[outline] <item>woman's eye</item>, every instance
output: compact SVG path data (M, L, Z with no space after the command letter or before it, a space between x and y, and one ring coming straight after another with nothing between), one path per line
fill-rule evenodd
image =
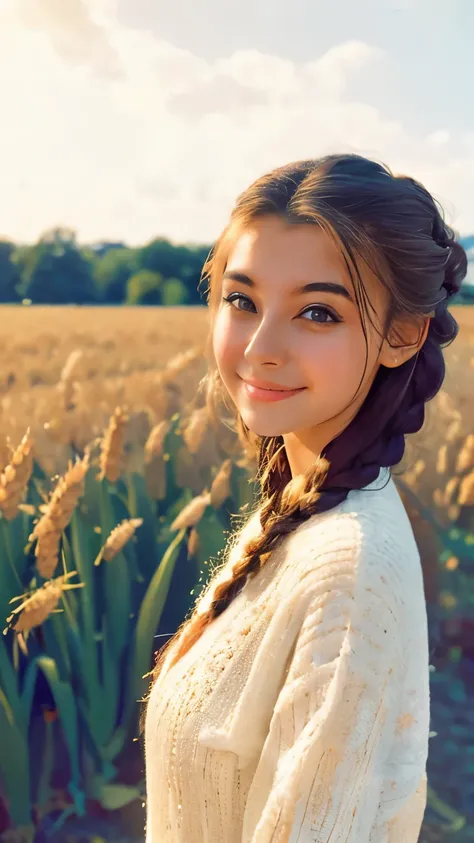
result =
M235 301L242 301L250 303L252 306L252 302L246 297L239 293L235 293L223 298L223 302L224 301L231 304ZM233 308L237 310L241 310L243 309L240 307Z
M319 315L314 318L310 318L305 320L317 324L323 324L327 325L331 324L335 324L341 321L339 317L331 310L323 306L313 306L302 312L301 316L307 313L315 313ZM224 301L231 305L235 301L246 303L253 307L255 307L249 298L239 293L234 293L226 297L222 297ZM236 307L235 309L242 312L252 312L242 307Z
M321 306L317 307L313 307L309 308L301 314L302 316L306 313L314 313L319 314L319 317L309 319L308 321L315 322L321 324L326 324L337 323L341 321L332 311L325 307Z

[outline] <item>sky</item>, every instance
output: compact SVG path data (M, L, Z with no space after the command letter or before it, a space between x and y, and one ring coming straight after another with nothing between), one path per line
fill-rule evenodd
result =
M79 242L124 241L133 246L163 235L177 242L212 243L226 224L237 195L259 176L279 165L332 152L357 152L387 164L394 173L417 177L443 206L447 220L461 235L474 234L474 61L473 57L474 3L470 0L269 0L87 0L0 0L0 237L28 244L53 226L74 228Z

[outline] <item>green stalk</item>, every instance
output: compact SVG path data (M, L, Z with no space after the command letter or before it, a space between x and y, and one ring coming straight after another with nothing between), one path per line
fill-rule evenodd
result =
M4 545L7 552L7 558L15 579L17 580L20 591L20 593L23 593L24 587L15 566L13 556L11 544L10 529L8 521L2 516L0 519L0 523L3 534Z
M41 772L38 785L37 802L39 809L44 808L48 801L51 791L50 785L54 762L53 724L47 721L44 722L45 728L44 743L41 766Z

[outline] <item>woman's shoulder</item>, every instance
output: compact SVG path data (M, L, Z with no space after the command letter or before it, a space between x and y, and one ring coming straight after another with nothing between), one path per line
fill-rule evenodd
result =
M313 516L297 528L291 543L291 556L295 553L302 559L307 570L313 567L318 578L321 565L341 564L352 570L359 585L369 588L377 581L385 584L392 593L402 593L409 588L418 593L423 592L423 578L419 552L408 516L392 476L383 469L376 481L363 489L351 492L343 503L328 512Z
M329 511L315 514L299 524L294 531L285 537L288 547L293 547L320 555L325 552L356 553L401 557L410 560L419 560L419 554L409 518L389 469L382 468L376 480L362 489L351 491L343 502ZM235 533L231 545L228 560L234 562L248 541L260 533L260 510L254 510Z
M363 542L366 547L382 545L386 551L404 548L408 552L417 554L417 548L409 518L392 476L387 470L382 470L377 480L362 489L352 490L341 504L326 512L314 515L298 526L296 531L301 541L320 545L331 540L342 546L346 540L351 547Z

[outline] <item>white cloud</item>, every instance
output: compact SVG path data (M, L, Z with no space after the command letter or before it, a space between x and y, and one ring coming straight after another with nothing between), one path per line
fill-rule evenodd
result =
M67 63L77 66L88 66L100 75L109 76L120 75L121 71L119 56L109 42L107 30L107 26L94 19L93 6L81 0L22 0L16 4L18 22L26 28L46 33L59 56Z
M440 146L446 144L450 141L451 137L450 132L446 130L438 130L428 135L426 139L427 143L435 146L440 145Z
M281 163L335 151L357 151L388 163L392 169L418 178L445 204L449 220L465 232L474 230L474 135L454 136L446 128L423 138L401 125L394 114L382 113L366 103L361 90L357 102L347 96L346 83L366 66L381 74L386 57L379 50L356 40L339 44L312 61L300 64L253 50L242 50L210 63L145 31L122 27L115 14L112 0L0 0L0 101L3 107L0 137L0 234L30 242L51 225L64 224L75 228L81 241L119 237L134 245L160 233L181 240L213 240L225 224L236 195L257 176Z

